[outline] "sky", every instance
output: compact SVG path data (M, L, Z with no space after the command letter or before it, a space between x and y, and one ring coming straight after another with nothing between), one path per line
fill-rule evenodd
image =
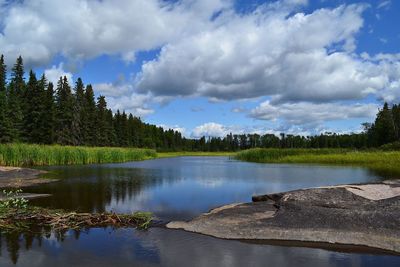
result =
M400 103L400 1L392 0L269 0L22 0L0 0L0 54L4 54L8 67L12 66L17 56L22 55L27 69L33 68L39 76L44 72L50 81L56 81L63 74L73 83L80 77L93 85L97 95L105 95L109 106L114 110L124 110L142 118L146 122L181 131L186 137L195 138L202 136L223 136L229 133L281 133L309 135L327 132L347 133L360 131L362 122L372 122L383 102Z

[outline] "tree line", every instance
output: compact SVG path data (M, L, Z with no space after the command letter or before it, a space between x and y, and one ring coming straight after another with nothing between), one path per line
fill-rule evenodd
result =
M309 136L294 135L281 133L279 136L272 134L266 134L262 135L256 134L229 134L223 138L214 137L206 139L204 136L194 144L195 148L199 150L210 151L235 151L253 148L347 148L354 149L377 148L383 146L390 148L400 149L400 104L395 104L390 107L387 103L384 103L383 108L379 110L373 123L363 123L364 130L360 133L339 134L330 132L327 132L319 135Z
M391 107L386 103L378 113L374 123L364 125L365 131L361 133L345 134L326 133L314 136L286 135L282 133L279 137L272 134L229 134L223 138L217 137L203 137L199 139L184 138L180 132L145 123L140 118L118 110L114 113L107 106L106 98L101 95L96 98L92 85L85 85L80 77L72 87L66 77L61 77L56 85L47 81L44 74L38 79L35 73L31 70L26 81L22 56L18 57L8 77L4 58L2 54L0 60L0 143L16 142L81 146L109 146L154 148L163 151L234 151L258 147L267 148L362 148L377 147L400 140L400 105L395 105Z
M169 150L180 148L183 138L179 132L171 130L165 130L161 127L144 123L140 118L118 110L115 114L108 107L104 96L95 97L94 91L91 84L85 85L80 77L72 88L66 77L60 77L57 86L47 80L44 74L38 79L31 69L26 82L22 56L18 58L12 68L9 78L3 54L0 58L0 142L4 143L15 142L46 144L54 144L80 146L110 146L133 147L145 147Z

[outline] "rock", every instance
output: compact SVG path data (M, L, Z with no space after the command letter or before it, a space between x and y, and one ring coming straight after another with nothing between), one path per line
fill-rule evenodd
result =
M34 185L53 182L58 180L52 179L48 179L40 178L39 175L46 173L46 171L34 169L15 167L8 167L0 166L0 188L11 188L9 187L15 188L26 187Z
M310 242L362 246L400 253L400 182L392 182L358 185L347 185L297 190L288 192L253 197L253 202L224 206L202 215L189 222L172 222L167 224L167 228L180 229L227 239L256 240L274 240Z

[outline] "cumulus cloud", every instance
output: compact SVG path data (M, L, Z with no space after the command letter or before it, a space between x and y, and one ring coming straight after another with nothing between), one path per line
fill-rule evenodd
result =
M230 129L224 125L212 122L210 122L198 126L193 129L191 136L195 138L199 138L204 136L207 137L223 137L229 134Z
M318 102L337 100L360 99L385 87L389 82L386 73L382 73L376 63L364 59L354 53L355 45L355 36L363 25L362 13L365 9L366 5L343 5L333 9L319 9L309 14L299 13L291 14L292 9L264 5L248 15L229 14L217 19L214 28L170 43L163 47L158 58L144 64L137 82L138 89L144 92L150 91L157 95L179 96L196 95L206 96L215 99L231 100L264 96L274 96L275 101L285 101L302 100Z
M150 107L151 103L158 101L150 94L137 94L134 90L132 84L125 80L125 79L122 75L118 80L113 83L99 83L93 85L95 92L100 95L104 95L107 99L108 105L111 109L115 111L119 110L131 113L135 116L140 117L144 117L153 113L154 113L154 109Z
M176 125L172 126L164 124L161 124L157 126L161 127L166 130L170 129L174 131L180 132L182 135L186 135L186 128L184 127L180 127L182 126Z
M70 85L73 85L73 74L64 70L64 66L63 63L61 63L57 66L53 65L50 69L46 69L44 72L45 75L48 81L53 83L56 86L61 76L62 77L67 77L67 79Z
M275 105L269 101L265 101L251 111L250 116L256 119L262 120L273 121L281 120L285 122L286 125L308 125L314 127L321 127L325 122L349 119L360 118L371 120L376 114L378 110L378 104L355 104L325 103L317 103L319 104L304 102L279 104Z
M55 55L61 54L66 57L76 60L86 59L105 54L120 54L125 61L132 61L135 57L135 52L142 50L150 50L161 46L167 42L180 36L206 28L213 13L228 6L228 1L218 0L195 1L189 0L184 0L173 3L157 0L141 0L137 1L123 0L105 0L101 1L81 0L44 0L40 1L30 0L9 2L6 8L0 8L2 15L0 19L0 49L11 62L19 55L23 55L25 60L28 64L39 65L50 62ZM4 5L4 0L0 2L0 6ZM190 20L190 29L187 25Z
M79 62L102 55L117 55L127 63L135 62L137 52L159 49L159 53L154 59L144 62L140 72L131 80L95 84L95 91L106 96L110 107L133 113L138 116L145 116L154 112L153 103L161 104L179 96L198 96L207 97L212 101L239 100L266 97L271 100L262 103L251 111L233 107L232 112L248 112L250 117L263 121L281 120L300 131L313 120L315 129L322 129L323 122L351 118L369 118L377 106L360 104L352 107L349 103L360 102L370 94L380 100L394 102L400 100L400 56L396 54L357 54L356 39L364 24L363 13L369 6L362 4L342 5L335 8L323 8L304 13L301 8L308 4L308 0L286 0L268 1L248 13L237 13L233 7L234 0L187 0L173 1L151 0L104 0L100 1L84 0L42 0L8 1L0 0L0 51L5 54L8 66L21 54L28 66L47 64L59 54L66 58L65 64ZM194 128L193 137L204 135L221 136L233 130L240 132L239 128L211 122ZM72 73L65 71L64 65L60 64L44 71L50 81L56 82L60 75L66 75L72 81ZM379 9L390 6L391 1L381 1L375 6ZM193 112L202 111L194 107Z

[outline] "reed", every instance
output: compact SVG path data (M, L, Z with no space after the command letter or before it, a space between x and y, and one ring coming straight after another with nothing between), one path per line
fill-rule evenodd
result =
M333 149L251 149L239 153L234 157L240 160L253 162L266 163L293 163L312 164L335 165L342 165L366 167L373 170L386 174L400 176L400 151L393 151L371 150L362 151Z
M143 160L157 157L156 156L156 151L149 149L126 148L104 147L92 147L49 145L21 144L12 143L10 144L0 144L0 165L7 166L32 166L55 165L88 164L121 162Z

